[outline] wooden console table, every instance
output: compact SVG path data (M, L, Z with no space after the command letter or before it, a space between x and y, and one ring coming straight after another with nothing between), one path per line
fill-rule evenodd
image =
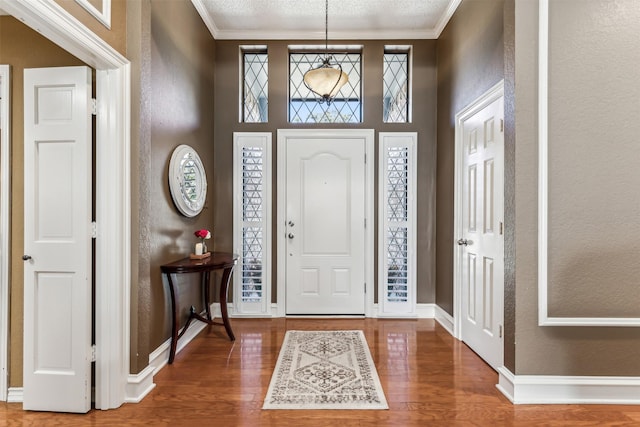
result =
M223 325L231 341L235 340L228 316L227 303L227 294L233 271L238 258L236 254L220 252L213 252L209 258L195 260L188 257L161 266L161 270L168 280L172 310L172 333L169 359L168 364L172 363L174 359L178 340L185 332L194 318L210 325L214 324ZM193 305L191 306L190 315L181 333L179 333L178 308L178 295L171 274L183 274L185 273L201 273L201 285L206 318L197 313ZM224 270L221 278L219 295L222 318L223 323L213 322L209 304L210 298L210 273L214 270Z

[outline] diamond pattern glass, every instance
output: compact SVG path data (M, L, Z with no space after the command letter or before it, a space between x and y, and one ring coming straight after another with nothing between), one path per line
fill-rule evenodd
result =
M243 122L250 123L266 123L268 120L268 58L267 53L255 53L243 52L243 59L244 80L243 89Z
M262 298L262 231L261 227L243 227L242 271L242 298L243 302L260 302Z
M263 217L263 170L264 150L259 147L243 147L242 152L242 186L243 210L242 259L241 263L242 293L241 297L243 302L261 302L263 295L263 268L262 264L263 258L263 239L261 222Z
M386 123L407 123L409 115L408 76L408 53L385 53L383 63L383 121Z
M408 218L408 171L409 151L408 147L389 147L387 153L387 217L389 224L387 235L387 302L406 302L408 298L408 228L406 222Z
M244 147L242 154L242 183L243 195L243 221L262 221L263 196L262 194L263 188L263 149L255 147Z
M388 149L387 172L387 192L388 214L388 221L406 221L408 218L408 170L409 150L405 147L393 147Z
M407 227L389 227L387 236L388 240L387 253L388 264L387 291L387 301L392 302L406 302L408 299L408 270L407 231Z
M349 77L348 83L343 86L330 104L318 102L318 97L303 84L303 76L308 70L321 64L326 55L322 53L290 53L289 70L289 122L294 123L362 123L361 82L361 53L332 53L333 60L341 65L343 70Z

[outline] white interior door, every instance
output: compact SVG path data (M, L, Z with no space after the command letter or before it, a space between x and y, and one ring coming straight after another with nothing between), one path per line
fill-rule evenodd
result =
M286 314L365 314L365 140L341 138L289 138L286 145L286 231L287 235L286 260Z
M92 150L90 104L91 100L91 70L86 67L64 67L24 70L24 98L25 102L24 133L24 252L24 396L23 409L71 412L87 412L91 407L91 179Z
M503 341L502 337L504 285L503 201L504 137L502 128L504 113L503 98L500 97L469 116L463 123L462 200L462 234L457 242L461 249L462 302L461 339L495 369L503 365Z

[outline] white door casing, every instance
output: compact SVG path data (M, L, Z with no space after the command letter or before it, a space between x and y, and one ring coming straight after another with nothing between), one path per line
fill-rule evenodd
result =
M504 293L504 227L503 223L504 149L503 119L504 115L504 104L501 84L457 116L456 136L459 140L456 148L459 164L456 173L456 199L459 203L456 209L455 259L456 283L459 293L459 310L456 314L456 323L459 327L457 336L467 344L496 370L503 365L503 340L502 336Z
M9 256L10 224L9 220L10 206L10 152L10 65L0 65L0 401L7 401L8 363L7 365L8 355L9 294Z
M279 291L278 305L286 304L285 314L312 315L337 315L368 314L373 300L365 293L366 283L372 279L373 258L372 243L372 226L366 227L366 219L372 217L372 175L369 165L365 165L365 156L373 147L373 131L315 130L279 130L278 135L278 238L278 282L287 284Z
M24 409L75 412L87 412L91 407L91 235L92 201L91 74L90 67L24 69L24 202L24 370Z

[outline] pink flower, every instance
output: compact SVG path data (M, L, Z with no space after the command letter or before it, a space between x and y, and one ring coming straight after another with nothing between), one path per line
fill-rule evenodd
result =
M209 230L205 229L202 229L195 231L194 234L196 237L203 239L209 239L211 236L211 234Z

